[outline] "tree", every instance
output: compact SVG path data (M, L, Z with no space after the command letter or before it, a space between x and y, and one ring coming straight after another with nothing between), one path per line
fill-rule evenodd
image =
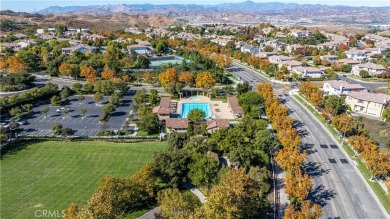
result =
M285 213L283 217L283 219L317 219L322 217L323 211L320 205L316 204L312 204L309 200L307 200L302 203L302 205L297 207L297 206L293 204L288 206L285 211Z
M113 105L114 104L109 103L105 104L102 108L102 112L108 115L109 114L110 114L115 111L115 106Z
M22 111L20 108L21 107L16 107L12 108L9 112L12 117L19 116L20 116L20 115Z
M332 121L332 125L341 133L348 133L352 131L353 127L353 118L345 114L343 114L333 117Z
M152 172L155 177L160 179L162 182L167 184L168 186L178 188L179 184L185 182L187 178L188 171L188 165L191 161L190 156L185 152L174 148L170 148L172 149L156 153L153 158L152 165Z
M156 89L151 89L150 91L149 98L149 102L151 106L155 106L157 104L159 96L158 97L158 93Z
M71 203L69 207L66 210L64 214L63 219L77 219L78 217L78 213L79 215L80 210L78 206L72 203Z
M68 127L64 127L66 128L62 128L61 133L62 137L65 137L63 138L73 135L73 133L74 133L72 129Z
M259 196L260 186L256 180L252 179L250 175L246 174L244 169L230 169L226 174L219 185L213 187L209 193L207 201L204 205L204 207L206 218L258 218L265 214L265 210L267 206L265 198Z
M203 156L202 155L194 157L194 162L189 165L189 171L188 176L191 180L192 183L196 186L201 186L206 185L208 186L216 183L217 181L218 172L219 168L219 163L215 158L208 156Z
M80 67L80 75L81 77L85 77L88 83L92 83L96 81L96 71L92 68L94 67L87 66L84 66Z
M144 81L148 84L151 84L153 80L153 75L149 72L145 72L143 76Z
M369 72L365 70L362 70L359 72L359 76L362 78L369 78L370 76Z
M240 104L246 112L249 112L248 108L249 109L253 106L259 107L262 103L262 99L260 95L257 93L253 91L249 91L239 96L239 100L238 98Z
M342 71L347 73L351 71L352 70L352 66L348 64L349 65L343 65L342 70Z
M200 207L200 203L198 199L191 195L186 194L182 194L178 189L166 189L158 192L158 202L161 207L161 211L163 218L171 219L180 218L191 218L190 214L193 215L198 207Z
M137 66L138 68L145 69L149 68L150 62L150 61L146 56L140 55L139 55L137 59Z
M209 72L201 72L203 73L199 73L196 77L196 87L200 88L209 89L215 85L216 81L213 75Z
M103 72L101 74L102 78L106 80L108 80L113 79L116 75L114 71L110 69L106 68L105 68Z
M193 84L193 77L191 73L189 72L182 72L179 76L178 81L179 79L179 82L183 83L189 86L192 84Z
M67 96L68 98L71 94L71 90L66 86L64 86L61 91L60 94L61 98L63 99L67 99Z
M27 66L26 65L21 59L16 56L11 56L9 57L8 57L6 62L7 68L6 70L11 73L21 73L26 71L27 70Z
M336 95L327 95L324 102L325 107L329 106L332 110L332 114L333 116L338 115L345 111L346 110L346 106L345 99Z
M285 184L285 191L288 196L293 203L298 205L304 201L308 196L312 186L312 179L306 174L301 175L300 171L298 171L293 174L294 173L288 172L286 173Z
M68 76L77 77L78 72L77 67L77 65L73 64L66 63L62 63L58 68L58 71L63 75Z
M95 93L93 98L96 104L100 103L104 98L103 94L99 92L97 92Z
M62 37L66 29L66 27L64 25L60 24L56 24L55 27L56 34L58 37Z
M40 110L40 111L43 115L44 113L46 118L47 116L48 111L49 113L49 107L45 107Z
M61 100L62 99L58 96L55 95L51 97L50 100L52 106L60 106L62 104Z
M189 110L188 116L187 114L188 119L192 121L192 122L196 122L204 120L206 116L206 113L203 111L199 109L194 109L190 111Z
M87 109L85 108L81 108L80 110L80 114L84 119L85 114L87 113Z
M150 112L145 115L141 117L139 121L138 126L140 130L148 133L149 134L155 134L159 132L159 120L157 115L151 112Z
M164 72L159 74L159 79L161 84L164 88L165 90L168 87L169 83L176 82L178 81L178 77L175 69L173 68L169 68Z
M245 83L240 84L242 83L237 84L237 88L236 89L238 93L238 97L239 96L247 92L252 90L252 86L248 83L250 82L243 82Z
M61 123L57 123L51 127L51 129L54 135L60 135L62 131L63 127Z

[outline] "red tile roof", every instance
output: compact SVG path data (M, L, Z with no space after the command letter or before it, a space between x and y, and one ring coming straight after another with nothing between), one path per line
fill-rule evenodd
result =
M158 114L170 114L171 112L170 103L170 99L172 98L168 97L161 97L158 111Z
M227 101L230 106L232 110L233 114L237 115L239 114L243 114L244 112L241 106L239 105L237 97L233 96L228 96L227 99Z
M215 128L225 128L230 127L229 120L227 119L217 119L213 120L207 120L207 125L206 130L212 129Z
M186 118L167 118L166 121L166 127L170 129L186 129L188 128L188 124L189 120Z

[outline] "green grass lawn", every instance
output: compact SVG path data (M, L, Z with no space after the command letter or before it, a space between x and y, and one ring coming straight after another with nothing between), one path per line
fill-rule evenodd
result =
M23 149L16 152L7 154L2 157L0 162L1 166L1 218L34 218L34 212L37 210L61 210L68 207L71 202L76 204L80 207L84 206L98 185L101 179L106 175L112 175L118 177L128 177L137 170L144 164L152 160L153 153L165 149L167 143L153 142L128 144L120 143L96 142L47 142L29 144L23 145Z

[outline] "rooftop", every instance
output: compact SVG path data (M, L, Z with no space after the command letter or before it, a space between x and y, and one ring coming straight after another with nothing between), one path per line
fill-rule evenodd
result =
M366 91L363 91L359 92L351 92L345 95L350 96L356 99L372 102L383 104L388 102L389 100L390 102L390 95L379 93L371 93Z
M332 81L328 81L324 83L328 83L332 88L339 89L341 85L343 88L350 89L364 89L362 90L366 89L366 88L359 84L351 84L347 82L343 81L330 80Z
M188 128L188 124L189 120L186 118L167 118L166 121L166 126L167 128L176 129L186 129Z

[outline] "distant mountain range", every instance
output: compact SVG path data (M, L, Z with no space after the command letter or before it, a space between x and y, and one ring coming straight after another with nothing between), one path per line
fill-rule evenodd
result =
M214 5L183 4L167 4L163 5L143 4L127 4L105 5L74 6L66 6L62 7L56 6L51 6L37 12L41 14L63 14L61 13L80 14L86 12L91 15L105 15L115 13L137 14L136 13L146 14L169 10L173 11L176 9L180 10L203 11L248 11L252 12L259 11L275 11L282 10L320 8L328 8L341 10L346 9L369 8L367 7L362 7L340 6L342 5L334 6L315 4L308 4L286 3L277 2L263 3L257 3L250 1L246 1L241 3L225 3ZM383 8L390 8L390 7L380 7Z

